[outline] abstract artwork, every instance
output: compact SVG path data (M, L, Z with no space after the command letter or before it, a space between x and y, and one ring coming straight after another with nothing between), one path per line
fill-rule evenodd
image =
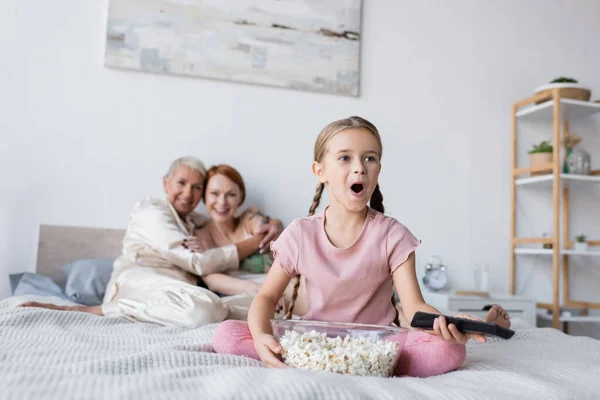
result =
M359 96L361 21L362 0L110 0L108 15L105 66L156 73L178 75L254 84L349 96Z

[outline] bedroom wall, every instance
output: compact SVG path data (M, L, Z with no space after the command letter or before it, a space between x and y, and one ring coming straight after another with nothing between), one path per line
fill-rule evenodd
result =
M595 98L600 98L600 53L598 49L600 3L593 0L547 2L543 0L491 2L465 1L364 1L361 97L350 98L197 79L154 75L104 68L103 55L107 1L87 2L68 0L57 2L4 0L0 5L0 168L3 177L0 202L0 299L9 295L8 273L34 270L39 224L53 224L124 228L130 207L143 195L162 196L160 178L171 160L183 154L196 154L208 164L229 163L241 170L249 188L249 201L288 222L306 213L316 184L310 172L313 141L321 127L329 121L356 113L370 119L381 129L384 143L384 165L380 181L387 209L424 241L418 252L419 276L429 255L440 254L449 267L454 288L468 288L473 282L472 264L484 261L492 265L491 290L508 291L510 104L531 94L534 88L560 75L573 76L592 87ZM542 258L522 258L519 291L550 301L550 267ZM518 199L522 211L532 204L547 204L524 218L519 231L533 235L550 230L550 196L539 194ZM600 238L600 211L593 193L577 200L580 226L574 226ZM589 282L600 282L598 262L579 268L574 290L583 300L597 293ZM590 148L599 154L600 121L596 118L581 131ZM550 131L537 127L533 139L543 139ZM593 159L593 168L600 168L600 154ZM587 334L598 325L580 328Z

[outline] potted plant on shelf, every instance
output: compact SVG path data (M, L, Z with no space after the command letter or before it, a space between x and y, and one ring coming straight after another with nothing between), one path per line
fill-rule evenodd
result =
M551 143L547 140L535 145L528 152L530 159L530 167L534 167L540 165L547 164L551 164L553 160L553 147ZM531 173L531 176L542 175L552 173L552 169L550 169Z
M538 87L535 91L536 94L541 93L546 94L535 103L538 104L551 100L552 96L552 89L559 89L559 94L561 98L565 98L585 101L589 101L591 96L591 90L587 87L578 83L578 81L572 78L564 77L559 77L554 79L548 84Z
M587 250L588 246L588 245L585 239L586 239L586 236L584 235L579 235L575 237L575 250L582 251L583 251Z

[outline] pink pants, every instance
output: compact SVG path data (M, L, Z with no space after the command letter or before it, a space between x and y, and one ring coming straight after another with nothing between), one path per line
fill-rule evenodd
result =
M399 361L393 376L428 377L443 374L458 369L464 361L466 356L466 349L464 345L452 344L437 336L422 332L410 332L407 337L405 345L401 353ZM248 357L259 360L253 345L253 340L246 321L226 320L217 327L212 340L215 352Z

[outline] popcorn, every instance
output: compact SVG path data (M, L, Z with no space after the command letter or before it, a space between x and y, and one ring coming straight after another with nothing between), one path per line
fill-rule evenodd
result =
M394 360L399 350L399 343L385 340L372 340L366 337L354 338L346 335L343 339L339 336L333 338L327 337L325 333L320 333L314 330L301 334L295 331L288 330L281 337L279 341L282 348L282 357L285 363L293 367L314 371L322 371L354 375L388 377L392 371Z

